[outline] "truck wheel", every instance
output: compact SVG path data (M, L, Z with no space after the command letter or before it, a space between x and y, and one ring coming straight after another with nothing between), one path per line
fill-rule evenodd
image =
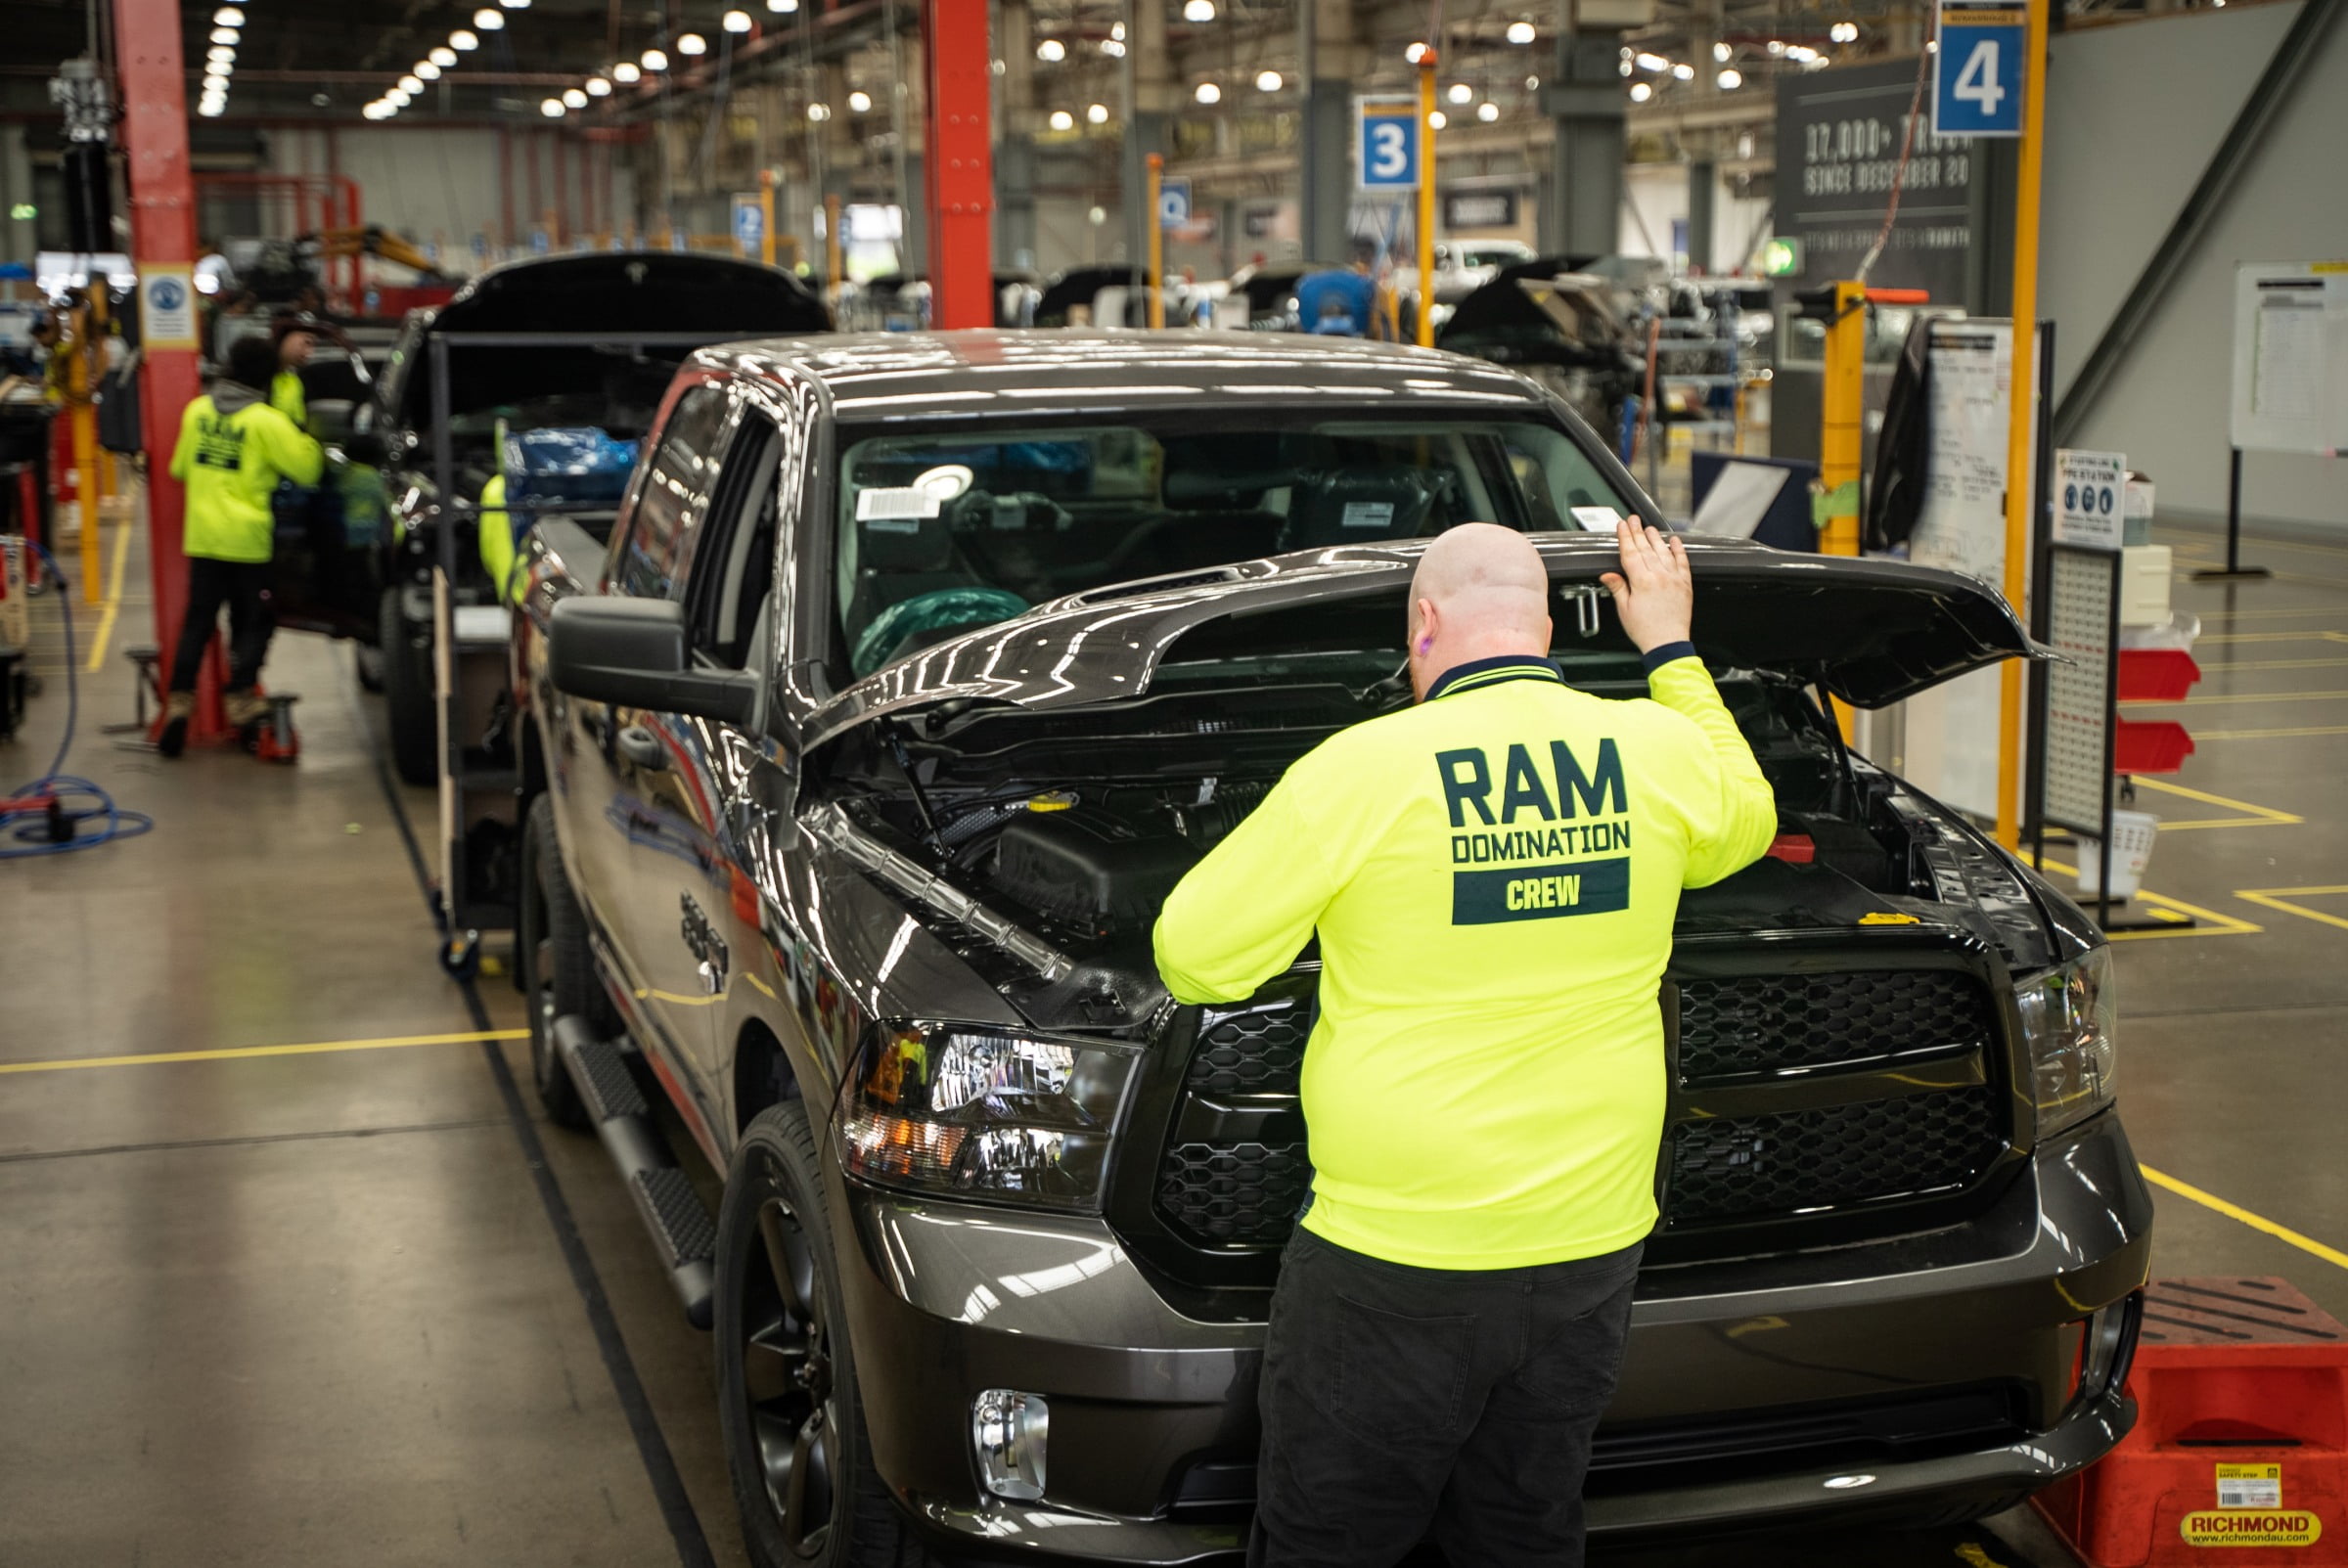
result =
M384 653L380 648L361 643L355 649L355 663L357 678L362 689L371 694L381 694L384 689Z
M402 613L399 589L386 589L380 602L379 624L383 684L391 759L399 779L414 785L434 784L438 773L438 739L429 637L420 648Z
M551 798L542 792L529 806L521 850L520 894L517 923L516 968L527 1008L533 1075L536 1091L552 1122L570 1128L586 1128L588 1117L574 1083L553 1049L552 1029L556 1018L574 1013L584 1016L598 1039L617 1033L618 1021L596 974L583 913L562 863Z
M732 1161L718 1219L715 1321L721 1432L749 1557L760 1568L937 1568L875 1471L867 1439L815 1144L803 1102L791 1099L766 1109L749 1123Z

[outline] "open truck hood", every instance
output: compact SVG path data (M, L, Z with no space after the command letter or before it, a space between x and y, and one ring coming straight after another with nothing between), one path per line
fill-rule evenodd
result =
M1035 708L1096 703L1140 694L1178 641L1205 626L1297 608L1355 605L1366 615L1389 615L1397 644L1421 543L1388 548L1336 547L1114 586L1061 600L907 656L845 689L810 716L804 739L813 747L878 716L949 701L1006 702ZM1791 554L1741 542L1691 537L1687 542L1695 581L1694 642L1714 666L1770 669L1793 675L1860 707L1875 708L2008 657L2042 655L2000 594L1987 584L1963 574L1892 561ZM1558 589L1570 594L1618 565L1611 535L1551 534L1534 538ZM1602 600L1594 647L1629 648L1608 603ZM1561 647L1576 636L1576 606L1561 603L1553 608Z

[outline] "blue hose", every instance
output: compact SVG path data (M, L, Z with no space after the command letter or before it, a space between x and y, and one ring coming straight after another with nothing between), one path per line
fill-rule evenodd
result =
M66 727L49 770L39 779L14 792L16 798L54 797L60 814L72 829L69 838L51 839L53 814L47 805L0 807L0 860L67 853L148 832L155 825L149 814L120 808L106 789L92 781L61 772L75 737L78 712L78 667L67 582L55 560L42 545L26 540L48 568L64 619L67 655L68 710ZM81 825L102 820L104 824L85 833Z

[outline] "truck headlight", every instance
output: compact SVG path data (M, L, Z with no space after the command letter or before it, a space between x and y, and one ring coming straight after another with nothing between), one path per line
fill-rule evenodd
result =
M2032 1067L2040 1138L2060 1132L2112 1103L2114 1095L2116 1000L2109 946L2094 949L2075 961L2017 981L2017 1002Z
M966 1194L1065 1209L1099 1208L1110 1144L1142 1050L1130 1044L1027 1035L987 1026L897 1020L875 1024L844 1087L836 1128L843 1167L857 1178L882 1186Z

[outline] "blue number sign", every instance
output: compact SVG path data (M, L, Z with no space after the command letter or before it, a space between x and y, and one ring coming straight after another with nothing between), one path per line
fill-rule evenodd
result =
M1940 0L1933 104L1933 130L1944 137L2019 137L2023 127L2023 69L2027 36L2024 11L2009 0Z
M1419 183L1422 139L1416 99L1357 99L1357 182L1362 191L1395 193L1416 190Z

